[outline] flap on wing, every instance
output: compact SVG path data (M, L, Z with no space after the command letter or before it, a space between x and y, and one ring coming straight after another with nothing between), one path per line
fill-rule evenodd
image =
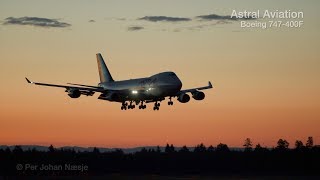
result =
M97 86L85 85L81 84L67 83L67 84L79 86L86 87L95 88L102 89L102 87Z

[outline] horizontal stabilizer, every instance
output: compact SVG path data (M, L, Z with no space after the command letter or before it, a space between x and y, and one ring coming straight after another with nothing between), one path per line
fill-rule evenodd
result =
M29 80L29 79L25 77L26 81L29 83L33 83L33 82Z

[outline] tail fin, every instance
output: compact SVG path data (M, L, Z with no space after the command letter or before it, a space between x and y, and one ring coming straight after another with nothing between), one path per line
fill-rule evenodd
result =
M112 82L114 81L104 61L100 53L96 54L97 61L99 73L100 78L100 82Z

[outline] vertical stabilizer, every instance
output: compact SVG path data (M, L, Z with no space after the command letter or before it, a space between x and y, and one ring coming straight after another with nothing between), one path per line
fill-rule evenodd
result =
M99 73L100 78L100 82L112 82L114 81L104 61L100 53L96 54L97 61Z

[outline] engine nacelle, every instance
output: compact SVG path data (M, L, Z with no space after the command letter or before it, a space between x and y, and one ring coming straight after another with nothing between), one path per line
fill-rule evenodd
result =
M80 93L79 89L68 89L67 91L69 96L72 98L79 98L81 95L81 91Z
M120 99L120 98L119 94L115 93L110 93L109 92L108 97L110 100L111 101L119 101Z
M205 98L205 94L202 92L200 91L196 91L192 93L192 97L196 100L203 100Z
M102 94L97 98L99 99L111 101L114 101L119 102L120 100L120 95L116 93L112 92L111 93L103 94Z
M189 102L190 98L191 97L187 94L184 93L179 95L177 100L182 103L186 103Z

